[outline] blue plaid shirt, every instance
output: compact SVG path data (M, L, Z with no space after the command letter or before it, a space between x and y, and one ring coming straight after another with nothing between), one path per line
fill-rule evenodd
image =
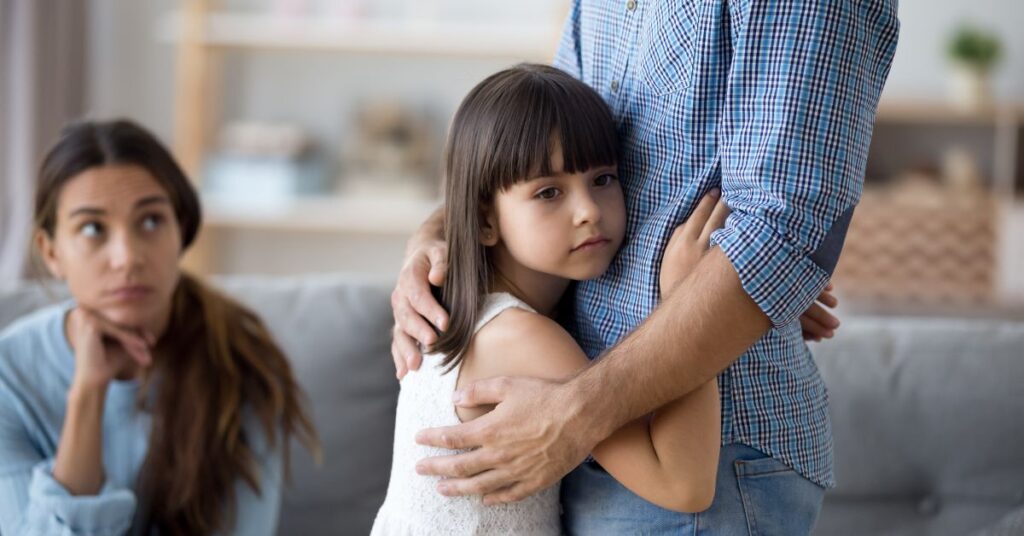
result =
M733 213L712 240L728 255L745 289L770 319L774 327L720 376L723 444L738 442L771 454L820 486L834 486L831 431L826 390L802 336L798 318L828 282L852 212L860 196L876 106L892 60L898 33L895 0L615 0L574 0L554 64L588 83L606 99L616 117L623 150L620 173L627 200L627 241L605 277L578 285L572 330L591 359L613 345L644 320L658 304L659 258L673 228L690 215L700 197L717 185Z

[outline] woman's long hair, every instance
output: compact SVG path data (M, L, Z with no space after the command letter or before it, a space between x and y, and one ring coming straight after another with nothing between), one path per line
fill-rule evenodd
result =
M229 530L235 522L235 484L241 479L259 494L261 486L257 448L281 449L287 465L289 441L294 436L318 456L318 439L303 396L285 356L257 315L187 274L182 274L173 295L171 318L167 330L154 351L154 362L146 377L139 404L152 415L149 449L138 480L145 509L144 522L164 535L208 534ZM36 191L35 218L37 228L54 237L57 202L61 189L70 179L91 168L110 165L135 165L147 170L168 193L181 231L183 252L192 244L201 223L200 203L193 187L167 150L148 131L129 121L75 123L66 128L43 162ZM264 441L254 440L253 433L262 433Z
M592 88L562 71L546 65L522 64L490 76L473 88L461 103L451 125L443 159L445 183L445 234L448 247L448 270L442 300L450 315L449 326L430 351L446 354L442 364L450 370L461 361L472 338L483 298L488 291L492 275L486 247L481 244L481 225L483 208L491 204L496 194L519 182L552 174L551 157L554 139L561 144L564 173L576 173L598 166L618 164L619 150L614 120L606 103Z

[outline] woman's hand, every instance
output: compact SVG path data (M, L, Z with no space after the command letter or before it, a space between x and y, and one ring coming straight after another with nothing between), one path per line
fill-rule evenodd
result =
M113 379L124 373L135 369L148 367L152 361L150 349L156 342L155 335L125 328L116 325L95 312L81 307L77 307L69 314L69 339L74 352L76 365L73 384L73 388L89 390L104 390Z
M74 379L67 395L67 407L53 469L53 476L71 495L93 495L99 492L105 479L103 460L102 430L106 391L110 382L121 374L149 366L152 360L149 348L156 343L154 335L130 330L114 324L95 312L78 306L68 316L68 337L74 351L75 363Z
M660 293L662 301L668 296L672 289L695 269L702 257L710 248L710 237L712 232L722 227L731 211L722 199L717 187L704 196L688 219L676 228L664 250L660 270Z

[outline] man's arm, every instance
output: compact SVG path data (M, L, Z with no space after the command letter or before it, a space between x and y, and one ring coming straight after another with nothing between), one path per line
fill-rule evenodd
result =
M824 245L843 238L829 232L842 229L859 197L875 109L893 55L898 27L894 1L850 2L750 0L736 18L737 28L719 141L723 194L733 213L724 229L713 235L717 245L687 280L634 332L598 362L565 385L518 379L501 379L477 384L459 395L461 404L499 403L492 413L464 426L424 431L417 439L423 443L476 450L462 455L424 460L418 468L425 473L456 477L445 481L446 488L456 494L485 493L485 503L516 501L554 482L574 467L598 441L626 422L691 391L724 369L771 327L791 323L826 285L831 262L819 253ZM482 486L477 474L487 471L505 476Z

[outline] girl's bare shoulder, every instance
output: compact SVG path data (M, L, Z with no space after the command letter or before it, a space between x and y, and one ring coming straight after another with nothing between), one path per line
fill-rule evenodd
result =
M472 361L472 368L478 378L501 376L525 376L547 378L563 378L571 375L587 364L588 359L573 338L555 321L541 314L517 308L510 308L500 313L476 333L468 349L466 362Z

